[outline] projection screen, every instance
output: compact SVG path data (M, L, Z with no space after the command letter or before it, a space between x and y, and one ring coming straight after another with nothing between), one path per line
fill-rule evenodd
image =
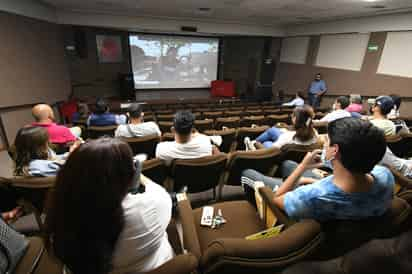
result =
M210 82L217 79L219 41L218 38L213 38L181 36L144 34L130 34L129 39L131 60L135 89L168 89L191 88L206 88L210 87Z

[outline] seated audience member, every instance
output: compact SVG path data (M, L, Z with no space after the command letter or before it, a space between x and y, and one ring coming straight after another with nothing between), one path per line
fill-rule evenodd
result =
M56 189L53 193L46 220L46 226L51 244L56 255L74 273L78 274L97 273L101 274L110 273L143 273L158 267L174 257L173 250L168 240L166 229L171 219L172 203L170 196L162 187L140 174L139 167L134 165L132 151L126 143L116 138L101 138L82 145L71 154L59 173L57 177Z
M211 140L208 136L195 132L193 127L195 118L193 114L189 111L180 111L175 114L174 121L174 127L171 129L175 136L175 140L173 141L162 142L157 145L156 150L156 157L165 160L168 165L171 161L175 159L192 159L211 155L219 151L212 145Z
M49 105L45 104L39 104L34 106L32 110L32 114L36 122L30 124L33 126L42 127L46 129L49 135L50 142L54 144L65 144L74 142L81 134L81 129L78 127L68 128L62 125L58 125L54 122L55 120L54 114L52 109Z
M299 92L296 93L295 97L292 101L285 103L281 104L284 106L303 106L304 104L304 98L303 93L299 91Z
M404 176L412 179L412 160L409 160L397 157L391 150L387 147L385 154L380 164L392 167Z
M77 110L78 111L74 113L72 117L72 122L75 123L86 123L87 119L89 118L90 112L89 108L87 104L88 103L78 103Z
M312 145L318 141L318 135L316 131L313 127L312 121L314 114L312 107L305 105L304 106L295 108L292 114L292 118L293 130L283 131L274 126L263 133L257 137L255 141L251 141L247 136L245 139L245 145L247 150L254 150L257 148L265 148L276 147L280 148L285 145L289 144Z
M387 116L392 109L394 104L393 105L393 100L388 96L380 96L378 97L377 97L373 106L372 107L372 116L368 118L372 124L384 131L385 136L388 136L396 134L396 129L395 124L391 121L387 119Z
M126 122L126 116L124 115L117 115L109 112L109 107L106 101L105 100L100 98L96 102L95 108L96 108L95 112L89 116L87 123L88 126L109 126L114 125L125 124Z
M124 125L120 125L115 132L115 137L141 137L151 135L156 135L160 136L161 132L157 124L153 122L143 122L144 117L144 113L143 113L141 104L134 103L130 105L128 114L129 120L129 124Z
M327 114L319 120L316 120L313 122L318 123L329 123L335 120L348 117L351 117L351 114L346 110L345 110L349 105L349 100L347 96L339 96L335 101L332 107L332 112L331 112Z
M14 173L17 176L52 176L56 175L61 166L68 154L68 153L61 155L56 155L53 150L49 146L49 137L47 131L41 127L23 127L17 133L14 145L15 152L14 159L15 164ZM76 142L70 147L70 151L73 151L80 143Z
M400 115L400 113L399 111L402 100L400 96L395 94L392 94L388 96L390 96L394 104L393 108L392 109L388 115L387 114L388 119L398 119Z
M25 236L19 233L14 230L7 224L7 220L3 218L0 218L0 254L0 273L14 273L14 271L21 258L24 256L28 247L29 243Z
M332 121L328 126L328 138L323 151L317 150L308 153L300 164L294 169L284 182L278 184L274 200L275 204L286 212L289 217L296 219L311 218L321 221L337 219L349 219L354 220L376 216L380 216L385 213L391 202L393 193L394 181L393 175L387 168L377 165L384 155L386 148L385 138L381 130L374 126L370 122L350 117ZM328 166L332 168L334 174L316 182L302 186L296 187L299 180L307 171L322 166ZM269 181L269 185L273 187L273 181ZM259 178L265 183L265 177ZM244 173L243 177L249 175Z
M360 95L351 95L350 98L350 104L345 110L351 113L357 113L361 114L363 111L362 99Z

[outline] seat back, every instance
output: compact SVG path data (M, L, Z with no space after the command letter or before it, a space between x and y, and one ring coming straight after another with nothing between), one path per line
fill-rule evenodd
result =
M259 127L242 127L238 129L237 138L236 150L245 150L244 138L247 137L248 137L252 140L256 139L256 138L266 130L270 127L266 126L261 126Z
M334 258L340 256L372 239L379 238L384 238L391 237L398 234L404 229L411 214L411 207L406 201L398 197L394 197L391 206L383 216L370 218L358 221L338 220L326 222L321 224L325 237L320 249L316 254L316 258L327 259Z
M134 155L138 154L143 153L147 155L149 159L155 157L155 154L156 146L159 142L161 138L157 135L150 135L148 136L141 137L127 138L120 138L124 141L128 143L132 150Z
M165 182L168 176L169 171L163 160L156 158L148 160L147 160L143 162L142 169L142 174L149 178L156 183L165 186Z
M194 127L200 132L204 132L205 130L209 130L213 129L213 120L211 119L205 119L203 120L195 120L194 123Z
M236 130L232 128L228 128L230 129L220 130L209 130L204 132L205 134L210 136L217 135L222 137L222 143L218 149L222 152L229 153L232 149L236 136Z
M115 130L116 130L118 126L117 125L114 125L110 126L89 126L87 129L87 138L94 139L96 139L105 136L114 137Z
M206 111L204 112L203 113L203 117L206 119L211 119L213 120L219 117L222 117L223 116L223 112L221 111Z
M174 118L174 114L158 114L156 117L157 121L166 121L170 122L173 121Z
M15 176L17 177L5 178L0 178L0 184L10 187L15 191L20 198L18 202L23 208L26 213L34 213L35 218L38 225L41 231L44 231L44 224L41 215L43 213L49 192L53 189L56 181L56 177L52 176L48 177L33 177Z
M285 145L281 148L282 154L282 160L291 160L300 163L308 152L310 152L316 149L322 149L323 147L323 142L319 141L317 143L310 145L289 144Z
M319 134L327 134L327 132L328 128L327 123L324 123L322 122L318 124L314 124L314 128L316 129Z
M173 122L167 121L159 121L158 123L159 129L160 129L162 133L170 133L171 131L171 127L173 126Z
M291 122L290 116L287 114L272 114L272 115L267 115L268 125L272 126L277 124L278 123L283 123L290 124Z
M386 137L386 141L388 146L392 151L395 155L401 158L408 158L412 157L412 134L410 133L399 133L401 134Z
M269 149L262 149L254 151L237 151L229 154L228 165L227 164L228 176L225 184L234 185L241 185L241 174L244 170L249 169L253 169L261 173L266 174L273 169L274 166L280 163L281 157L281 152L278 148L274 147Z
M234 128L238 128L240 124L240 118L239 116L236 116L232 117L220 117L216 119L215 124L215 128L216 130L220 130L223 128L221 127Z
M252 125L256 125L261 126L266 125L267 121L267 119L262 115L260 116L245 116L241 121L241 126L244 127L251 127Z
M227 155L224 153L220 153L215 155L194 159L179 159L174 161L171 168L171 176L174 182L174 191L180 191L186 185L189 193L193 193L200 192L215 188L221 180L221 177L225 169L227 159Z

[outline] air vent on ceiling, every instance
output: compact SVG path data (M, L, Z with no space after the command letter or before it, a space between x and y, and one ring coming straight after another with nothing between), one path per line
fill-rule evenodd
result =
M210 12L211 10L211 8L203 7L197 9L201 12Z
M304 16L300 16L295 18L298 20L303 20L308 21L306 20L311 20L314 18L310 17Z

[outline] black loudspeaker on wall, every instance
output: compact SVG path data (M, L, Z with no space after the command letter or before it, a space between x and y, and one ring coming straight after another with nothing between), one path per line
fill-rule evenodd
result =
M81 58L86 58L88 57L88 53L87 38L86 32L83 28L79 27L74 27L74 42L77 55Z
M131 73L119 73L119 77L118 78L119 82L119 86L120 96L122 99L131 99L131 100L135 99L135 94L134 85L133 74Z

